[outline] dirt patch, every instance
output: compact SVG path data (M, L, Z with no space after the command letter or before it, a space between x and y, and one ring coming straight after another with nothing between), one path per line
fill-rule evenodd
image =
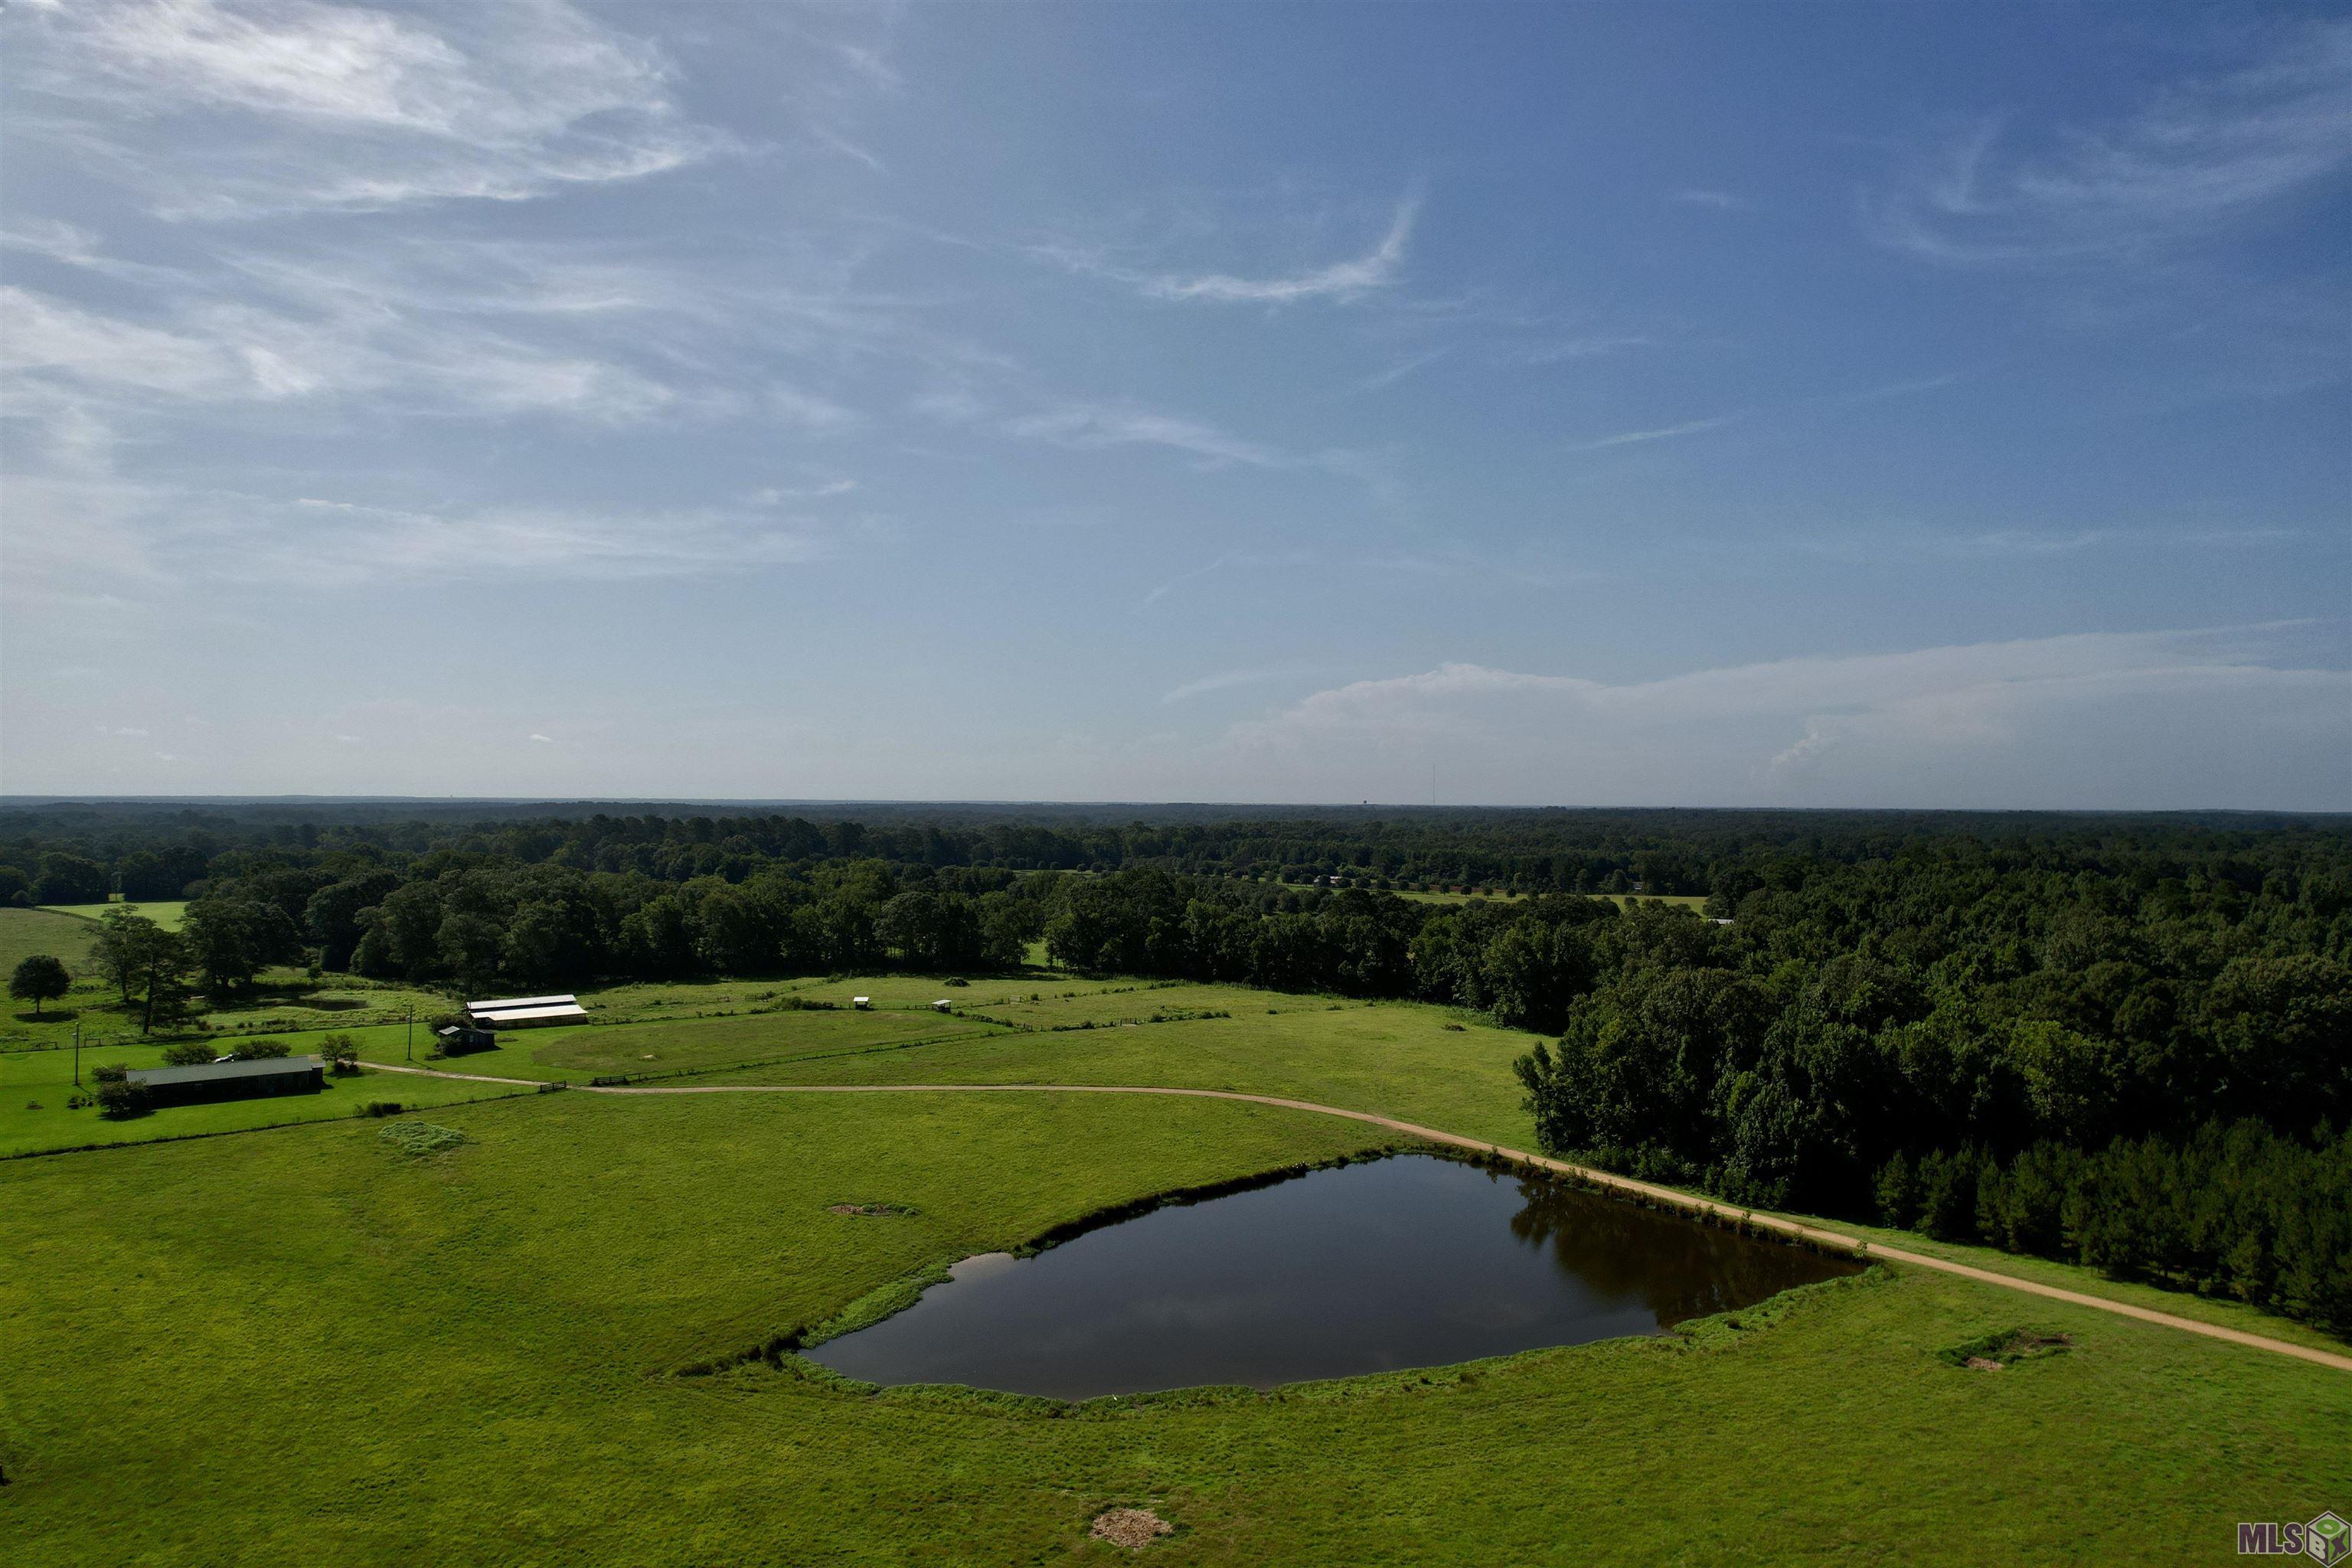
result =
M838 1215L864 1217L904 1216L914 1213L912 1209L905 1205L884 1203L838 1203L828 1205L828 1212Z
M1967 1370L1994 1372L2005 1370L2018 1363L2064 1352L2074 1345L2071 1335L2063 1333L2046 1334L2028 1329L2019 1328L1992 1333L1944 1351L1941 1355L1949 1363Z
M1106 1510L1093 1520L1089 1532L1090 1536L1132 1550L1141 1550L1158 1537L1172 1533L1174 1526L1149 1510L1122 1508Z

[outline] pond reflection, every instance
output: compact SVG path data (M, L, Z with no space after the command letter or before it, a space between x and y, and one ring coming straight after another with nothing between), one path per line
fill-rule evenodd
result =
M1542 1346L1654 1332L1682 1320L1749 1305L1793 1286L1855 1271L1859 1267L1536 1178L1499 1174L1456 1161L1412 1154L1326 1170L1106 1225L1024 1260L999 1254L968 1260L906 1311L805 1352L845 1374L878 1384L950 1383L1070 1399L1202 1384L1257 1386L1453 1363Z

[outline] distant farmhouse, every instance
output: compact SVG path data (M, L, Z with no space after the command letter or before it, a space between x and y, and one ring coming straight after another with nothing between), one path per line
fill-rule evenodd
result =
M323 1088L323 1066L318 1057L286 1058L226 1061L187 1067L133 1069L127 1074L128 1081L143 1089L152 1106L164 1107L315 1092Z
M468 1024L476 1029L493 1030L586 1023L590 1017L572 994L555 995L468 1002L464 1005Z

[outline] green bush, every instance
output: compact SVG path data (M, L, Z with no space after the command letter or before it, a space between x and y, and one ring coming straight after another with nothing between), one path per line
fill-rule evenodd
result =
M93 1092L93 1098L101 1116L110 1120L124 1120L142 1114L148 1110L148 1098L144 1088L120 1078L100 1083Z
M187 1041L166 1047L162 1054L163 1062L167 1066L181 1067L209 1064L214 1061L217 1053L210 1043L200 1041Z
M368 1101L361 1106L356 1114L363 1118L381 1118L397 1115L404 1109L398 1101Z
M287 1058L291 1048L283 1041L265 1039L243 1041L230 1053L234 1060L274 1059Z

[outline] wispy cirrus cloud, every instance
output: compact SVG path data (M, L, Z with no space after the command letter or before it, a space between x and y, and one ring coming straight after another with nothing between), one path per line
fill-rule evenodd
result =
M310 208L380 209L425 200L527 200L560 187L639 179L694 163L730 144L725 135L685 118L670 98L670 65L655 45L608 27L559 0L448 9L427 14L285 0L266 6L223 4L216 0L121 0L121 4L17 7L9 42L16 53L17 122L24 133L69 146L89 164L141 188L165 216L214 218Z
M678 407L685 400L677 389L615 360L536 344L527 340L366 307L331 314L217 297L169 309L154 321L131 321L10 285L0 289L0 321L5 324L7 371L19 396L39 406L86 399L118 407L182 405L211 409L225 402L298 403L363 398L411 413L558 414L605 423L635 422Z
M1816 532L1744 542L1748 547L1788 551L1860 564L1901 564L1926 562L2027 562L2106 550L2157 551L2254 550L2302 540L2304 531L2263 524L2214 527L2140 526L2133 527L2018 527L1954 530L1902 524L1840 532ZM1727 541L1726 548L1740 548L1742 544Z
M1382 238L1361 257L1293 275L1252 279L1219 273L1188 277L1166 275L1140 279L1140 290L1150 298L1177 300L1280 304L1321 298L1345 302L1391 283L1402 261L1421 208L1422 198L1416 194L1400 203Z
M1926 259L1952 264L2047 262L2130 253L2203 237L2315 185L2352 163L2352 24L2330 21L2279 25L2263 31L2263 48L2230 69L2175 84L2132 115L2107 121L2045 128L1990 117L1862 206L1864 230L1880 244Z
M1623 432L1570 445L1565 450L1575 453L1595 452L1626 446L1675 438L1708 432L1735 423L1742 416L1737 414L1685 422L1672 426Z
M1031 252L1078 272L1126 283L1145 298L1159 300L1280 305L1317 300L1349 303L1391 285L1402 268L1423 204L1423 195L1414 191L1398 203L1380 240L1359 257L1289 273L1254 277L1221 272L1152 271L1110 262L1098 251L1066 245L1034 247Z
M1290 466L1293 460L1276 447L1226 433L1203 423L1128 405L1071 402L1041 411L1016 416L1002 422L1005 435L1084 450L1136 445L1161 447L1194 456L1213 465L1241 465L1266 468Z
M1199 697L1285 679L1294 679L1312 672L1297 667L1280 667L1224 671L1182 684L1164 693L1161 699L1163 705L1180 704Z
M1394 486L1383 453L1347 448L1298 451L1239 436L1201 421L1124 403L1060 401L1033 411L994 418L983 403L953 400L942 405L927 403L922 410L952 424L982 419L1001 436L1079 450L1098 450L1131 447L1157 447L1191 456L1202 469L1213 471L1232 468L1317 472L1358 484L1382 501L1394 501Z

